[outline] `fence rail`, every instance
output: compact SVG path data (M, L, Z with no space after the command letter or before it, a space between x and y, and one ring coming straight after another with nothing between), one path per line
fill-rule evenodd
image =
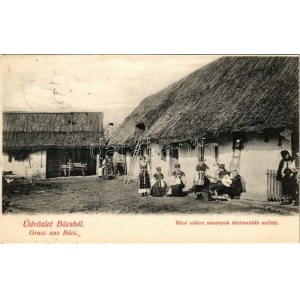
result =
M277 173L275 170L267 170L267 174L266 172L267 178L267 197L268 201L281 201L282 195L282 190L281 181L276 181L276 177Z

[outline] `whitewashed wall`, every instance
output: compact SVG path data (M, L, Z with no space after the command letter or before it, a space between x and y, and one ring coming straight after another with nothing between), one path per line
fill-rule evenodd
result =
M154 174L157 172L156 169L157 167L161 167L162 173L167 178L170 174L170 162L169 158L162 158L162 149L164 145L160 144L154 144L152 145L151 146L151 173Z
M30 179L32 178L37 179L42 179L46 178L46 152L47 151L44 150L29 154L30 159L30 163L29 165L29 160L27 159L23 161L15 161L13 157L11 162L8 161L8 157L9 157L7 153L3 153L2 158L2 170L5 171L11 171L18 176L23 177Z
M267 142L260 138L253 138L245 144L245 148L243 149L241 154L240 173L244 178L246 183L246 187L248 194L266 195L267 189L267 184L266 173L268 169L277 170L279 163L281 159L280 150L288 150L291 154L291 143L288 139L283 139L281 148L278 145L278 139L271 139Z
M258 195L265 196L267 187L266 182L266 173L268 169L276 170L281 159L280 150L287 150L291 152L291 143L289 139L282 138L282 146L278 147L278 138L270 138L268 142L265 142L263 136L259 136L254 138L249 139L241 152L240 169L240 174L244 179L246 183L247 195ZM175 165L177 162L181 164L181 169L186 175L186 186L185 190L189 189L193 186L193 182L198 162L198 156L195 150L184 147L179 149L179 159L171 159L171 163L167 160L162 160L162 155L161 150L164 145L156 144L152 151L151 159L152 163L152 175L155 171L156 167L161 167L167 181L169 180L171 174L175 169ZM230 170L230 165L232 158L232 142L229 141L225 143L219 144L219 164L225 164L225 169ZM138 178L139 170L139 162L137 161L134 170L134 177ZM205 159L208 161L213 154L207 148L205 151ZM127 157L127 165L129 170L131 162L131 158L128 152Z

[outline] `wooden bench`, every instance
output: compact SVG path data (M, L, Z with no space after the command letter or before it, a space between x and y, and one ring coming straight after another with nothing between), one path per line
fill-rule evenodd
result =
M61 171L63 172L64 176L69 176L71 175L71 171L75 171L79 170L81 171L83 176L85 176L85 171L87 171L87 164L83 163L75 163L69 162L69 163L61 165Z

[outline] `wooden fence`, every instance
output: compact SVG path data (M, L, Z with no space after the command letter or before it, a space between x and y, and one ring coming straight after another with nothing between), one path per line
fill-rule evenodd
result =
M276 181L276 179L277 171L273 170L267 170L267 174L266 172L267 178L267 200L270 201L281 201L282 195L282 190L281 181Z

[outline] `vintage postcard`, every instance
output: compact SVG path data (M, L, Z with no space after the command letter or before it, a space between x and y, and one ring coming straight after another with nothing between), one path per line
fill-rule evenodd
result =
M188 243L299 242L299 56L259 55L244 56L206 55L3 55L0 59L0 94L2 106L1 129L2 213L0 217L0 243Z

